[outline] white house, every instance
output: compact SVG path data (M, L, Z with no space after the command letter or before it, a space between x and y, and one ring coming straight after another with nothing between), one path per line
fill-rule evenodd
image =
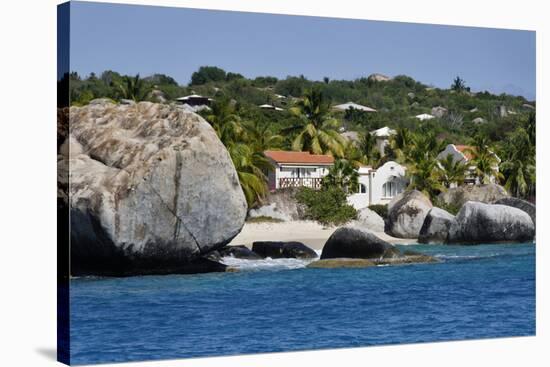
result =
M358 210L374 204L387 204L397 195L401 193L406 189L408 182L405 176L405 167L393 161L388 161L377 169L367 166L360 167L358 171L359 175L359 192L348 196L348 203L353 206Z
M265 151L264 154L270 161L275 169L268 171L268 186L270 190L273 190L292 187L308 187L316 189L320 189L322 178L328 174L328 170L334 164L334 158L329 155L318 155L307 152L283 151Z
M385 155L385 147L389 145L389 140L391 136L396 134L396 131L386 126L387 127L380 128L369 133L376 138L376 146L382 157Z
M469 173L468 173L466 178L465 183L472 184L480 184L479 179L476 178L475 173L476 164L468 163L474 158L472 152L474 152L475 148L471 146L466 145L462 145L448 144L444 150L438 154L437 159L441 160L445 159L449 155L453 156L453 161L456 162L458 161L467 164ZM498 163L500 163L500 158L496 154L491 152L495 157ZM495 178L490 176L490 180L493 184L495 182ZM494 168L498 172L499 168L497 163Z
M360 110L366 112L376 112L376 110L370 107L361 105L353 102L348 102L346 103L333 106L333 110L334 109L341 111L345 111L351 108L358 110Z
M268 172L268 186L271 191L294 187L309 187L315 189L321 189L322 178L326 176L335 159L329 155L318 155L307 152L281 151L264 151L265 156L270 160L274 168ZM358 210L373 204L386 204L394 197L404 191L408 183L405 177L405 167L393 161L389 161L377 169L367 166L363 166L358 169L359 177L359 192L348 196L348 202Z
M281 111L284 109L268 104L263 104L258 106L261 109L268 110L272 110Z
M430 114L423 113L423 114L416 115L415 117L421 121L428 120L435 118L436 117Z

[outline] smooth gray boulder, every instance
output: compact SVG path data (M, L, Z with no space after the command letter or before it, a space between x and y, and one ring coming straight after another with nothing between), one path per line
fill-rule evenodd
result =
M187 263L212 250L223 247L240 232L246 216L247 204L230 156L210 125L198 115L173 106L144 102L133 105L117 105L106 99L92 101L88 106L70 108L70 134L59 151L58 164L60 170L70 166L69 202L71 217L71 274L76 275L110 273L141 274L181 272Z
M395 197L388 205L388 227L389 233L395 237L402 238L418 238L421 229L427 214L433 206L429 198L422 193L416 190L410 190L402 193Z
M520 209L527 213L531 218L536 228L536 205L529 202L518 198L510 197L509 198L505 198L495 201L494 204L506 205Z
M505 188L496 184L487 184L483 185L463 185L455 188L451 188L438 195L438 199L448 205L452 205L458 208L462 207L462 205L468 201L473 201L487 203L492 203L498 200L509 197L509 195Z
M454 221L449 229L448 242L457 242L469 244L508 241L514 242L529 241L533 240L535 233L535 228L530 216L522 210L510 206L495 204L488 204L477 202L466 202L456 216L456 221Z
M322 249L321 259L342 258L361 258L365 259L382 258L389 258L402 256L400 251L393 245L379 238L369 230L352 226L339 227L329 238Z
M357 220L353 221L353 225L362 228L370 230L376 232L384 232L385 224L384 219L378 214L372 210L368 208L363 208L358 211Z
M456 220L454 215L440 208L434 207L428 212L418 237L418 242L423 243L444 243L447 241L450 228Z
M287 242L281 241L256 241L258 242L253 242L252 251L265 258L269 257L273 259L280 258L314 259L318 257L317 253L312 249L300 242L292 241Z

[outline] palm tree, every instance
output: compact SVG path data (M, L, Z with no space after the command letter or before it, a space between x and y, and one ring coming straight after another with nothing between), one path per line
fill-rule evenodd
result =
M206 120L211 124L221 141L226 147L232 143L238 140L243 131L240 118L236 111L236 105L226 98L221 98L212 105L210 113L206 116Z
M445 189L442 183L441 176L441 170L437 160L431 157L425 156L418 159L408 167L407 174L410 179L409 189L415 189L422 192L431 198L434 198L437 194Z
M251 120L243 123L243 127L246 141L253 145L254 151L263 152L267 150L281 148L284 138L280 135L273 132L271 126L267 123L262 123L257 120Z
M522 159L517 159L512 161L507 161L501 164L501 168L506 179L504 186L509 193L516 197L526 197L533 193L534 189L534 184L536 181L536 169L533 164L525 163Z
M323 188L327 188L336 187L342 190L346 193L358 192L359 181L359 175L352 163L344 159L340 159L335 161L334 165L330 169L328 174L324 177L322 182Z
M123 83L118 83L118 88L123 98L132 100L136 102L143 101L147 96L152 89L150 86L146 85L143 79L141 79L139 74L137 74L133 77L125 76L123 78Z
M271 168L271 164L262 152L255 152L250 145L243 143L234 143L229 146L228 150L236 170L239 180L249 208L263 201L268 191L266 182L267 178L264 172Z
M392 136L390 143L391 148L396 156L397 160L403 163L407 161L407 155L411 146L414 142L414 137L409 129L400 127L396 129L396 134Z
M381 154L376 145L376 138L371 134L367 132L366 134L360 135L360 139L358 143L358 147L361 153L364 157L364 163L369 164L373 166L377 166L381 158Z
M456 183L454 184L460 185L464 182L467 172L468 168L466 164L459 160L455 160L453 156L450 154L445 158L440 160L439 163L441 171L441 177L442 181L446 188L450 188L451 184Z
M492 177L498 182L503 176L498 168L500 161L489 147L489 141L487 137L481 134L474 137L472 147L467 150L473 156L472 163L475 167L475 173L481 183L485 184L490 183Z
M532 144L534 137L534 131L527 130L519 128L504 141L503 157L504 161L501 164L500 168L505 178L505 188L513 195L517 197L527 197L535 193L536 183L536 172L535 165L536 161L534 144Z
M338 125L338 121L330 116L330 103L325 100L322 92L318 89L314 89L306 92L302 100L298 101L295 106L289 109L292 114L298 118L299 122L295 125L284 130L285 134L293 132L297 133L291 144L294 151L308 151L314 154L331 154L337 157L343 157L343 149L344 139L337 131Z

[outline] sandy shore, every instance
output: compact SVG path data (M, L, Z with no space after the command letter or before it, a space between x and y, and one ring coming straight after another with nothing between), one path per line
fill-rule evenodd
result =
M316 222L310 221L293 221L291 222L282 222L272 223L268 222L262 223L251 223L247 222L238 236L234 238L229 245L245 245L250 247L254 241L299 241L316 250L322 249L326 241L329 237L338 227L324 227ZM374 232L378 237L393 244L412 244L416 243L416 239L402 239L392 237L383 232Z

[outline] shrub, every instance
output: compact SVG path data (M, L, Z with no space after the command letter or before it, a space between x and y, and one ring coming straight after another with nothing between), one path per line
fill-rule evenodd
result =
M315 220L324 225L338 225L343 224L357 217L357 212L352 206L347 203L346 199L346 195L343 190L333 187L317 191L310 188L303 187L299 189L296 195L296 200L305 206L305 218Z
M388 207L387 205L379 204L374 204L367 207L371 210L375 212L379 215L384 219L387 219L388 215Z
M461 206L457 204L453 203L448 204L444 201L436 197L433 201L434 208L435 207L437 207L447 211L448 212L453 215L457 214L461 208Z

